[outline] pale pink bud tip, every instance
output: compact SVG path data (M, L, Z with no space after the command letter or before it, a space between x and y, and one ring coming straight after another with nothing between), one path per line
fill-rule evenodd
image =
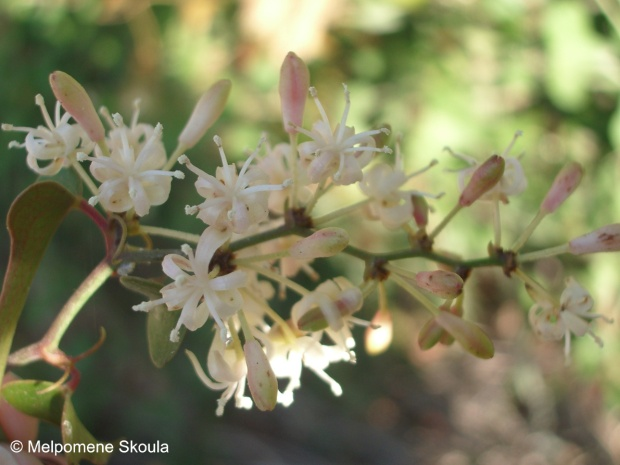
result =
M473 174L468 184L463 190L459 199L459 204L464 207L469 206L484 194L494 187L501 179L504 173L505 165L505 160L498 155L493 155L479 166Z
M453 299L460 295L464 284L462 279L457 273L441 270L436 270L434 271L424 271L416 274L416 282L419 287L432 293L443 299Z
M280 73L279 91L281 102L281 106L284 130L293 135L296 131L294 126L301 126L303 121L303 116L309 85L309 72L305 62L293 52L289 52L283 62Z
M427 202L425 198L419 195L412 195L411 199L413 207L413 217L415 222L417 226L421 228L426 227L428 223L428 219L429 207Z
M323 257L329 257L335 255L344 249L349 244L349 235L344 229L335 227L328 227L317 231L311 235L297 242L290 248L289 253L290 257L297 259L311 259Z
M217 82L204 93L197 103L187 123L178 138L179 143L183 145L186 149L194 146L198 142L221 115L223 111L231 90L232 84L230 80L225 79Z
M247 380L250 392L253 400L258 409L262 411L269 411L274 409L276 404L278 391L277 380L267 357L259 343L256 339L245 342L244 351L247 367Z
M574 239L569 242L569 249L570 253L577 255L600 252L607 252L620 251L620 224L611 224Z
M552 213L572 194L579 184L583 174L583 169L579 163L575 162L571 162L564 167L557 175L541 206L541 211L545 213Z
M67 112L75 119L86 132L91 140L95 142L103 141L105 134L105 130L89 96L81 84L68 74L61 71L55 71L49 75L50 86L56 98Z

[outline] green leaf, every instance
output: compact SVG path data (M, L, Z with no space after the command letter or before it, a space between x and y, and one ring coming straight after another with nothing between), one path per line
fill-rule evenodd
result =
M78 205L78 199L56 182L40 182L32 185L20 194L13 203L8 213L7 224L11 241L9 262L0 296L0 373L4 373L8 356L17 324L36 271L52 236L70 209Z
M60 425L64 404L65 396L65 392L60 386L50 391L44 391L54 384L50 382L35 380L17 380L5 384L2 388L1 392L4 399L16 409L23 413L54 424Z
M77 197L81 197L83 192L83 184L81 179L74 169L61 169L58 173L53 176L39 176L36 182L55 182L61 185L70 192Z
M171 332L176 326L180 315L180 311L169 311L164 304L152 308L148 311L147 322L147 335L149 354L152 362L157 368L161 368L167 364L176 354L182 342L186 332L186 328L182 326L179 332L179 337L177 342L170 341L170 336ZM151 280L130 276L120 278L121 284L127 288L142 295L151 300L153 300L161 298L160 290L161 284Z
M162 284L153 280L131 276L120 276L120 284L129 290L139 294L149 299L157 299L161 298L160 291L162 287Z
M64 407L62 414L61 429L63 443L76 445L66 455L67 460L70 465L79 465L81 460L87 460L96 465L105 465L109 459L114 450L114 444L97 441L81 422L76 413L71 401L71 397L68 395L65 400ZM87 451L92 449L92 453Z

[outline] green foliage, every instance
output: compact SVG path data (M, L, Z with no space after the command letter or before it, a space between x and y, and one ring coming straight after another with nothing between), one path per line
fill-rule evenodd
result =
M95 465L106 465L114 449L110 443L102 443L96 440L86 428L78 417L71 401L71 396L67 395L65 399L61 423L61 428L63 443L71 447L71 452L65 454L69 465L79 465L82 460L87 460ZM91 450L87 449L90 445Z
M57 386L52 389L49 389L55 384L50 382L37 380L17 380L6 384L2 388L1 392L4 399L21 412L39 419L47 421L60 427L65 401L66 391L61 387Z
M175 356L183 341L186 331L186 327L182 326L179 331L178 341L174 342L170 340L171 331L176 327L177 321L180 316L180 312L170 312L163 303L150 310L147 315L147 335L149 354L154 365L158 368L162 368ZM162 284L149 280L132 276L120 277L120 283L125 287L130 290L140 294L150 300L154 300L161 297L160 290Z
M33 279L45 251L53 235L65 216L76 204L76 198L59 184L52 182L35 183L16 198L8 214L7 225L11 238L11 252L0 299L0 373L4 373L7 359L17 324Z

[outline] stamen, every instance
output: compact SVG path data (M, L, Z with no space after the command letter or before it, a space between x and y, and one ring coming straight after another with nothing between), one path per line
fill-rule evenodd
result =
M135 164L137 170L141 170L141 165L147 160L150 154L150 149L153 144L160 138L163 131L163 127L161 123L157 123L152 133L148 139L145 143L137 157Z
M184 254L191 259L193 259L193 252L191 246L188 244L185 244L181 245L181 250L183 254Z
M44 100L41 94L37 94L35 97L35 104L39 106L40 107L43 118L46 124L50 130L53 130L54 128L55 127L47 110L44 103Z
M219 135L215 135L213 139L218 149L222 163L222 166L226 185L231 186L233 185L233 173L231 173L231 168L226 157L222 144L222 140Z
M110 113L106 106L101 106L99 110L100 115L103 116L110 128L113 129L115 126L114 122Z
M165 304L165 300L161 297L160 299L149 301L142 302L139 304L132 306L133 311L148 311L157 306L161 304Z
M407 174L406 180L408 180L425 172L429 170L433 167L438 164L438 160L434 159L427 165L427 166L417 171L413 172L408 175Z
M329 120L325 111L321 103L318 98L318 94L315 87L310 87L309 90L310 94L314 101L321 116L322 120L326 123L329 128L331 128L331 126Z
M502 154L502 157L506 157L509 153L519 137L520 137L524 134L521 130L517 130L514 135L513 138L507 147Z
M345 101L345 105L336 137L336 140L339 141L341 140L344 134L346 127L346 122L350 108L350 93L347 87L343 82Z
M262 145L265 141L265 137L263 135L259 141L256 148L249 156L239 173L238 178L238 182L240 178L241 179L248 169L251 163L258 153L258 152Z
M199 206L194 206L186 205L185 208L185 214L188 215L194 215L198 213L200 209L199 210Z
M133 111L131 123L131 128L135 128L137 125L140 112L140 107L141 99L137 98L133 102L134 111Z

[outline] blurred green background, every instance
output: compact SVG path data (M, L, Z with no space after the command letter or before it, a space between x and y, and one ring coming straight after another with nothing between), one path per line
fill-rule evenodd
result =
M516 130L524 131L512 154L521 154L530 188L503 210L505 243L512 242L534 213L551 180L566 161L577 160L587 168L581 187L557 213L544 221L525 248L556 245L604 224L620 221L620 113L617 106L620 87L620 5L616 1L486 0L220 0L1 0L0 5L0 121L31 127L42 123L33 97L40 92L52 111L53 97L46 80L53 69L68 72L84 85L96 103L129 117L134 99L142 99L141 121L164 124L164 140L170 151L198 96L219 78L231 78L234 87L224 116L188 156L205 170L219 163L211 136L219 133L230 158L240 160L266 130L274 144L283 139L277 90L280 63L290 49L306 60L326 111L337 121L343 106L342 83L346 82L352 94L351 122L360 130L386 122L402 136L406 167L417 170L436 158L441 165L415 182L416 189L447 193L436 205L435 221L449 210L456 195L456 176L444 169L462 167L442 149L446 146L480 159L505 149ZM238 411L230 403L223 418L214 417L216 394L200 384L185 356L177 357L161 371L151 366L146 348L144 315L130 310L141 299L111 282L88 304L62 343L67 353L78 354L96 341L100 325L109 333L104 348L79 365L84 378L73 400L85 424L99 438L169 443L168 455L115 455L111 465L242 464L620 464L620 340L617 325L597 324L596 331L606 343L601 351L589 337L573 342L574 365L564 368L561 345L536 341L525 320L531 302L516 281L506 279L499 270L479 270L470 284L466 311L489 331L496 343L497 355L490 361L475 360L456 347L420 352L415 338L425 316L409 298L392 290L395 337L389 352L373 358L363 354L363 331L354 331L359 344L357 365L333 365L328 372L343 385L344 396L334 399L327 386L306 372L292 406L269 413ZM101 258L102 248L97 230L76 214L65 222L47 254L22 317L14 348L38 340L71 292ZM546 260L525 269L557 293L567 275L573 275L592 292L598 313L616 316L620 295L618 254L580 259ZM459 215L437 244L471 258L483 255L492 236L487 208L478 205ZM0 212L4 217L13 198L36 178L24 164L24 151L4 149L0 156ZM177 182L167 206L152 210L146 222L200 233L201 223L184 215L184 204L197 202L191 182ZM204 359L211 336L206 329L186 337L186 345ZM60 374L40 364L17 371L21 376L54 379ZM8 257L8 234L0 229L0 264L3 271ZM375 246L372 228L364 226L356 240ZM58 439L58 431L43 425L41 437ZM1 148L21 134L0 133ZM360 315L370 320L376 308L371 300ZM307 115L317 115L310 101ZM344 263L341 269L359 276Z

